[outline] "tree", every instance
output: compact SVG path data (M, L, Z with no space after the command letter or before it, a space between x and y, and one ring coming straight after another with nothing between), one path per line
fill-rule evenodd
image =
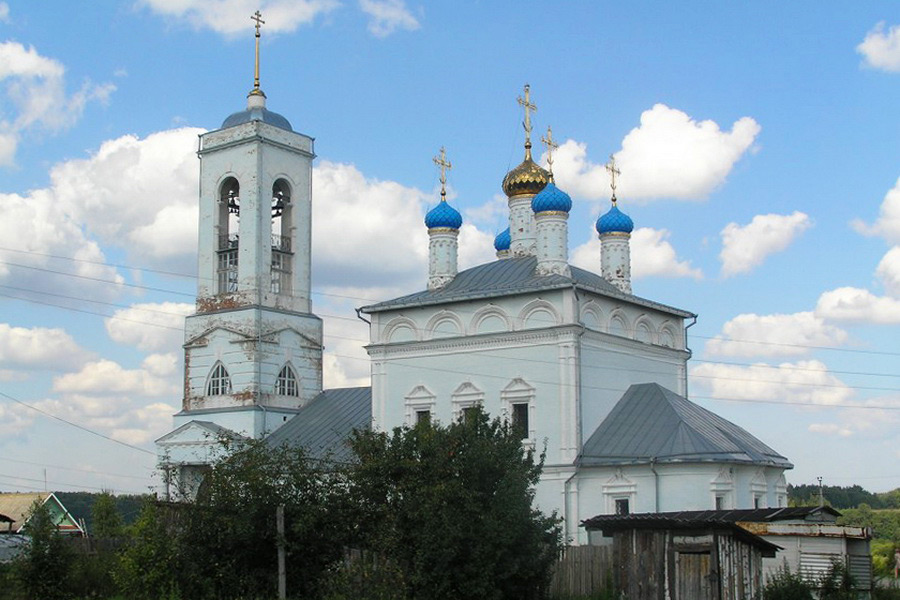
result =
M95 537L102 538L117 538L121 536L123 532L123 523L121 515L117 509L115 497L110 493L105 491L97 496L91 510L92 516L93 529L92 533Z
M68 579L72 562L72 554L66 546L47 505L35 500L25 527L29 540L26 551L16 559L15 569L16 575L27 598L37 600L54 600L69 597Z
M161 517L159 508L156 503L147 499L137 520L131 527L129 532L130 542L121 554L119 567L115 573L115 580L125 597L137 600L154 600L177 595L177 575L180 569L178 540L174 528L169 527Z
M799 573L795 573L791 571L786 561L767 581L763 593L764 600L813 600L813 595L811 586L803 578Z
M542 598L561 546L560 522L555 515L545 516L533 507L533 491L541 472L544 456L536 457L533 450L523 450L521 436L501 419L490 420L481 409L470 410L463 421L446 426L425 422L413 428L396 428L392 433L364 431L355 433L350 442L359 464L349 470L350 494L359 502L359 543L404 570L405 596L413 599L438 598L477 599Z

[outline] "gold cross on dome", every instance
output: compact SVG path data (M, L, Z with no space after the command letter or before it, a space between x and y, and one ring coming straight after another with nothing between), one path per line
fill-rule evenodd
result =
M532 131L531 118L531 111L537 111L537 106L531 102L530 95L530 85L525 83L524 90L524 98L520 97L517 97L517 103L524 108L525 118L523 124L526 134L526 149L529 150L528 154L530 155L530 150L531 146L530 135Z
M446 171L452 169L452 165L446 158L445 148L442 146L440 150L440 156L433 158L434 163L441 168L441 174L440 178L441 184L441 200L445 202L446 196Z
M610 156L610 161L605 167L610 175L610 185L612 192L612 201L615 202L616 200L616 177L622 173L616 166L615 156L612 153Z
M260 59L259 61L260 53L260 26L266 22L262 20L262 15L258 9L250 18L256 23L255 26L256 31L255 36L256 39L255 44L255 60L254 83L254 90L259 90L260 86Z
M547 149L547 156L548 168L552 181L553 173L552 164L553 166L552 152L559 148L559 144L554 141L552 137L552 128L548 126L547 134L540 139L542 141Z

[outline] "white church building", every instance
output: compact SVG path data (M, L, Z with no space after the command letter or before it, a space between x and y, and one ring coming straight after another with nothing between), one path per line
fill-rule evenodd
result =
M429 270L422 291L360 308L370 324L371 388L322 389L322 320L312 312L310 289L313 138L295 131L286 118L268 109L257 79L245 108L200 138L199 279L196 312L185 320L184 398L172 431L156 441L160 466L176 475L166 491L191 496L221 447L220 438L265 438L269 444L301 444L314 456L343 460L349 455L344 441L354 428L390 429L428 419L446 423L463 418L467 408L477 405L512 422L521 431L523 447L546 451L545 467L535 495L539 509L561 515L570 544L588 543L580 522L600 514L787 506L785 471L792 463L740 427L687 400L687 330L695 314L636 296L631 290L629 240L634 223L617 207L614 186L611 209L596 222L601 243L600 274L568 265L567 221L572 200L554 184L552 174L532 160L529 89L525 87L525 150L523 162L505 175L502 186L509 203L509 229L496 237L497 260L457 272L458 234L463 218L444 198L424 217L430 240Z

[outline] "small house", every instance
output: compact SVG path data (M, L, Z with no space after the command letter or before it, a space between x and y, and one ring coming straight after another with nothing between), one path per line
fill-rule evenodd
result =
M83 529L63 505L53 492L45 492L23 493L15 492L13 493L0 493L0 515L4 515L9 521L3 522L3 532L18 534L23 532L31 513L32 507L36 504L47 506L51 516L59 531L64 534L84 535Z

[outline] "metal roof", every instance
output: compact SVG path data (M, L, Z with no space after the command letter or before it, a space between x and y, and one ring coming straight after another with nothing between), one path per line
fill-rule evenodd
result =
M804 507L790 507L747 509L677 511L657 513L635 513L628 515L600 515L584 521L583 525L590 528L613 519L646 521L661 520L719 523L764 522L773 522L791 520L805 520L811 516L815 516L821 513L836 518L842 514L830 506L806 506Z
M345 443L353 429L364 429L369 427L371 422L371 387L366 387L324 390L287 422L265 439L265 443L271 447L275 447L285 444L293 446L302 446L312 458L325 458L339 462L351 460L351 452Z
M427 290L363 307L362 312L371 313L402 308L415 307L484 298L492 298L548 290L571 288L572 286L601 295L622 300L685 318L696 316L692 313L641 298L621 291L599 275L570 265L571 277L555 274L535 275L537 260L535 256L528 256L494 261L462 271L448 284L436 290Z
M794 467L789 461L745 430L656 383L645 383L631 386L586 442L575 464L582 466L601 466L650 463L709 462L744 463L790 468Z

